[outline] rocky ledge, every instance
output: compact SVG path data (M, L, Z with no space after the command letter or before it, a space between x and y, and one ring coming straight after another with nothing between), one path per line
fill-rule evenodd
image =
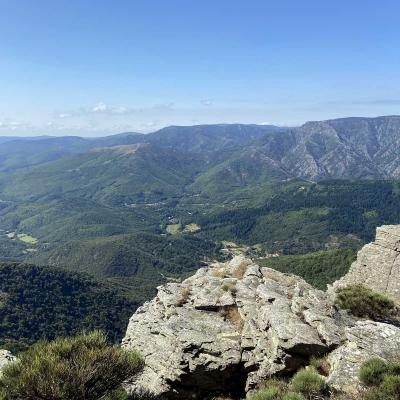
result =
M352 284L361 284L377 291L385 293L398 303L400 303L400 225L387 225L377 228L375 241L364 246L359 252L356 260L352 265L349 272L341 279L334 283L333 290Z
M127 385L131 392L146 392L169 399L201 398L205 395L229 395L233 398L242 398L261 381L276 376L290 376L301 367L307 365L312 357L325 357L330 371L324 371L330 388L353 395L361 389L358 379L359 369L366 360L376 356L386 360L400 359L400 328L389 324L355 319L334 306L332 301L337 288L351 284L360 283L399 299L400 271L400 226L385 226L378 229L376 241L363 248L348 274L336 283L326 292L315 289L297 276L284 274L268 268L261 268L251 260L239 256L226 263L216 263L201 269L193 276L180 283L169 283L158 288L158 296L137 310L130 320L123 346L127 349L138 349L144 356L146 365L142 373Z
M260 380L277 375L289 375L307 363L312 356L319 357L339 347L346 339L346 327L354 325L354 321L331 305L325 293L312 287L299 277L280 273L268 268L261 268L250 260L242 257L236 257L228 263L217 263L197 271L195 275L181 283L170 283L160 287L155 298L137 310L131 319L123 343L126 349L136 348L145 356L146 367L139 377L130 383L130 391L147 391L156 395L165 395L169 398L185 398L188 394L192 395L195 386L197 395L225 392L240 396L253 388Z

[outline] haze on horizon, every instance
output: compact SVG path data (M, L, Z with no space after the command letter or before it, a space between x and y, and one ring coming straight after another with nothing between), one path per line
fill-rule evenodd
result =
M232 2L227 0L194 2L179 0L96 1L0 0L0 136L66 135L97 136L127 131L148 132L170 125L186 125L220 123L240 123L298 125L308 120L318 120L350 116L370 116L399 114L400 98L400 56L398 51L400 3L394 0L337 1L333 2L283 0L279 2L256 0Z

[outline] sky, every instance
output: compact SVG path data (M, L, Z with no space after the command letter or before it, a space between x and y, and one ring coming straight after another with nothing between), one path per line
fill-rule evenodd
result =
M165 126L219 123L241 123L298 125L307 121L352 116L372 116L400 114L400 2L396 0L278 0L61 0L0 0L0 135L26 136L43 134L97 136L129 131L150 132Z

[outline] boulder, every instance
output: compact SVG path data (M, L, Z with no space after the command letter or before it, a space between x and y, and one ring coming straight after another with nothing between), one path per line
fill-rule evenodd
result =
M268 268L261 268L249 259L239 256L226 263L216 263L201 269L193 276L180 283L169 283L158 288L158 294L153 300L140 307L130 320L126 335L122 344L125 349L138 349L145 357L145 367L142 373L127 385L131 392L147 392L173 399L180 399L207 394L232 394L238 398L256 386L258 382L271 376L291 374L303 365L307 364L310 357L324 354L338 347L346 338L345 327L354 324L353 320L330 304L326 294L312 287L299 277L278 272Z
M358 377L360 369L363 363L372 358L376 357L388 361L398 361L400 358L400 329L392 325L377 322L367 321L358 321L356 325L345 329L346 342L341 346L329 354L328 359L330 366L330 373L327 382L333 389L351 394L357 394L362 388Z
M2 370L7 364L16 360L16 356L15 358L9 351L5 350L0 350L0 377L2 373Z
M385 293L397 303L400 304L400 225L385 225L377 228L375 241L366 245L358 252L357 259L352 265L348 273L342 278L334 283L333 288L329 289L335 291L339 288L353 284L361 284L379 292Z

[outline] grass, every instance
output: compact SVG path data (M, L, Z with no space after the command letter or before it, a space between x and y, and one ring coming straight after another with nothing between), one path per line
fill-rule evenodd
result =
M400 398L400 364L396 362L388 362L378 358L374 358L364 363L360 370L359 377L361 382L366 386L370 388L365 397L366 400L396 400Z
M38 243L38 239L34 237L27 234L21 233L22 234L17 234L18 239L25 243L30 244L36 244Z
M170 235L175 235L181 232L181 224L179 223L175 224L171 224L167 225L166 229L167 233L172 234Z
M232 272L232 276L233 278L242 279L249 266L249 263L245 262L242 262L240 265L235 268Z
M181 293L181 296L177 302L176 305L180 307L187 303L190 297L192 292L192 288L190 284L189 286L184 287Z
M239 311L237 306L229 306L221 308L221 309L219 313L224 319L229 321L240 331L243 329L244 321Z

